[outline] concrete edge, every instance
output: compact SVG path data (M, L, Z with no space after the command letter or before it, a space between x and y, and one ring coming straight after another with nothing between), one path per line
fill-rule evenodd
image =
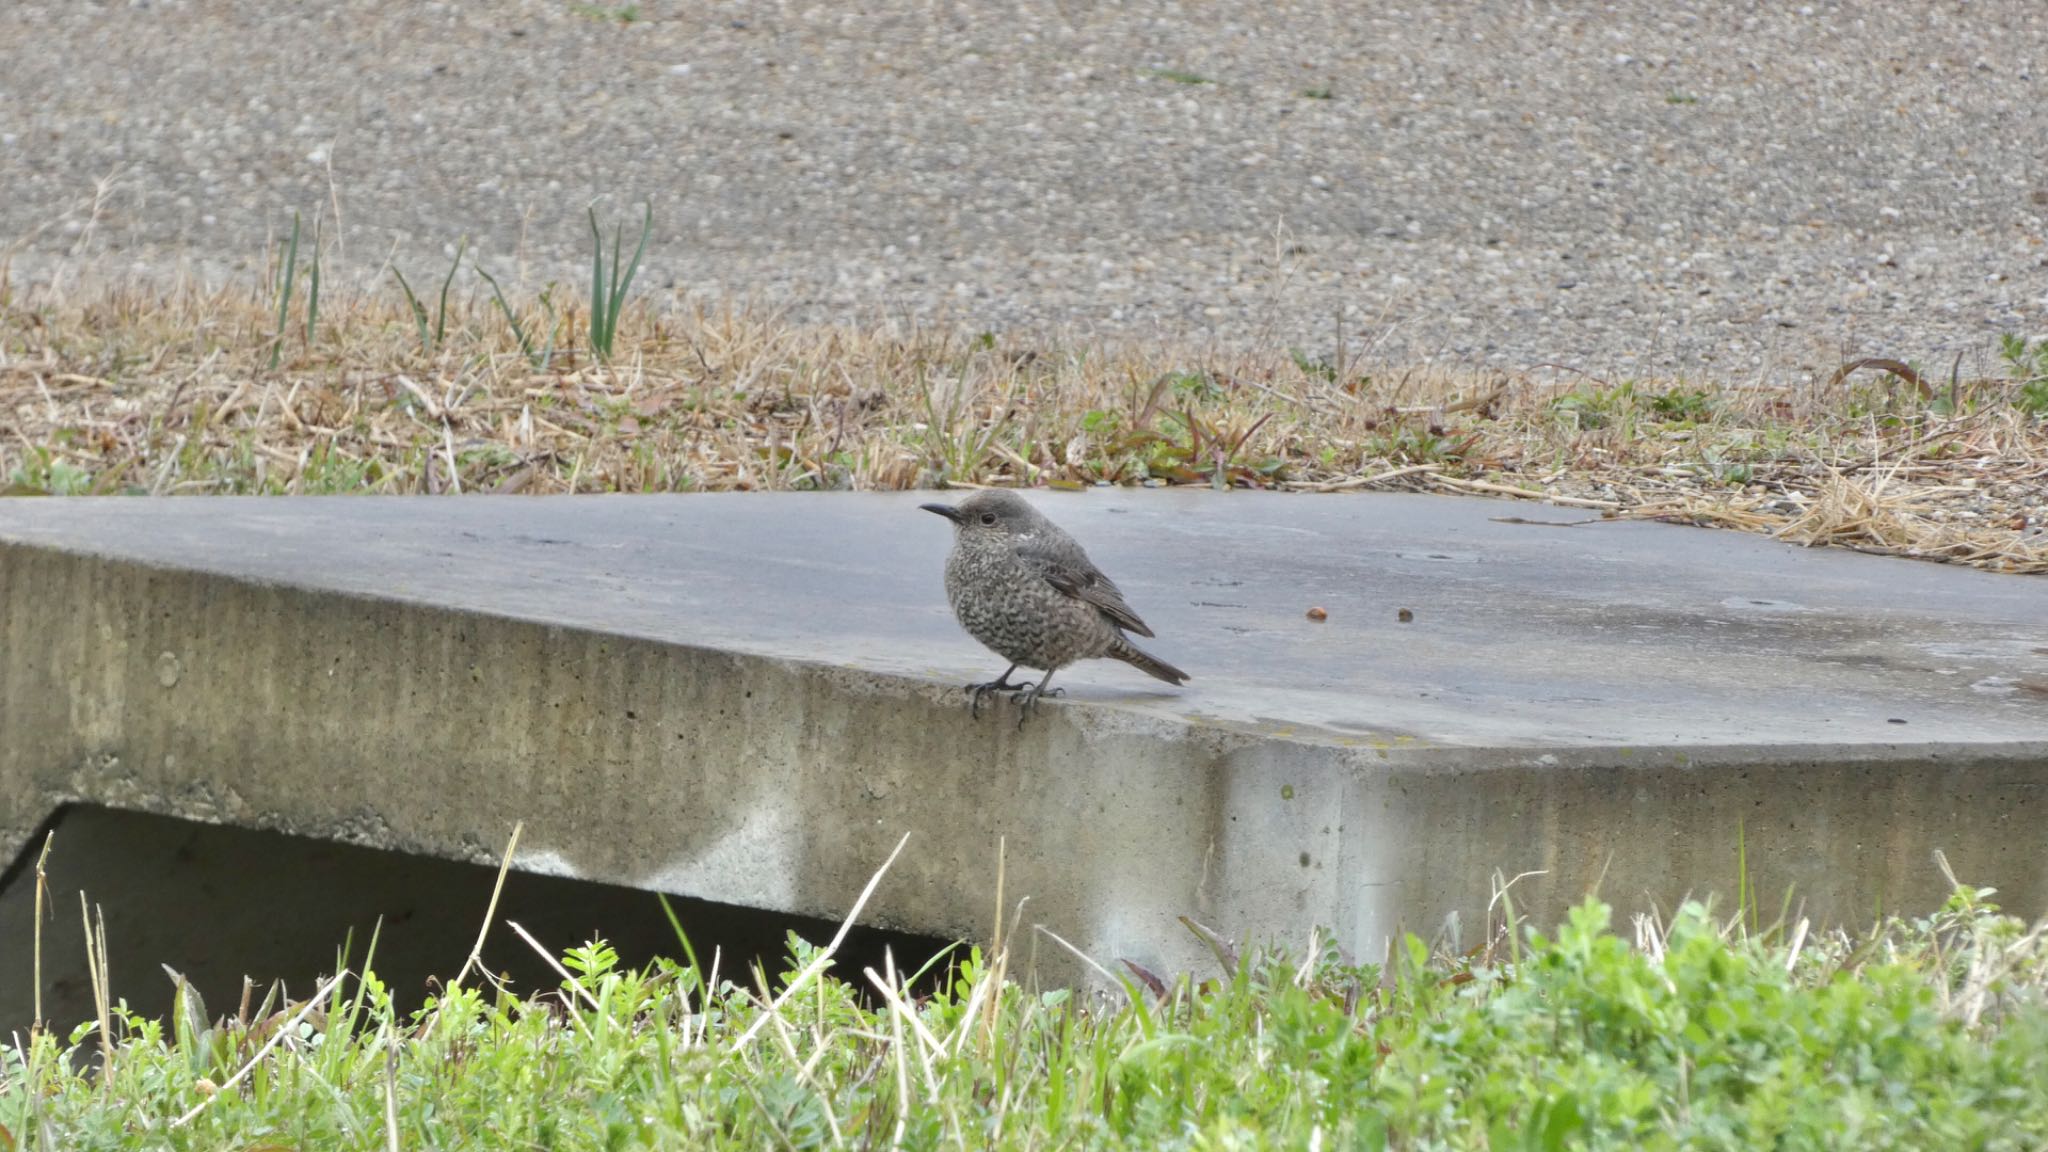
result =
M1192 969L1203 957L1175 920L1186 914L1232 935L1301 939L1317 923L1367 957L1397 928L1485 924L1490 876L1542 872L1516 889L1540 923L1606 877L1666 907L1686 891L1733 887L1736 837L1747 834L1756 891L1797 884L1822 918L1886 901L1940 899L1931 850L1943 847L1965 881L1998 885L2019 911L2048 891L2048 846L2028 831L2048 824L2048 745L1830 747L1714 750L1377 748L1189 725L1108 705L1059 704L1023 731L966 718L957 687L786 658L745 655L397 599L311 589L5 541L0 544L0 692L9 734L0 750L0 848L21 849L28 829L61 802L97 803L494 864L515 819L530 829L519 867L838 919L905 829L914 840L864 919L928 934L978 937L993 920L997 842L1009 843L1008 894L1031 896L1031 915L1096 956ZM1043 969L1050 980L1078 975L1055 956Z

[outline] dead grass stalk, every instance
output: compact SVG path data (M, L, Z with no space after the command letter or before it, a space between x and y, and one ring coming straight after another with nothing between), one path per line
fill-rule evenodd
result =
M1322 491L1429 490L1532 498L1600 512L1596 519L1653 519L1768 533L1790 541L1912 556L2010 572L2048 573L2048 420L2019 404L2018 380L1951 375L1943 390L1869 360L1819 386L1722 385L1679 380L1560 384L1530 375L1459 373L1348 361L1341 368L1278 351L1237 353L1170 347L1072 347L909 327L798 326L767 312L675 301L627 306L608 361L575 342L535 357L523 335L557 328L551 305L487 295L450 299L442 336L423 342L416 313L399 292L324 299L317 330L296 325L280 339L274 302L252 286L209 290L178 282L0 294L0 482L11 493L464 493L914 488L953 485L1193 485Z

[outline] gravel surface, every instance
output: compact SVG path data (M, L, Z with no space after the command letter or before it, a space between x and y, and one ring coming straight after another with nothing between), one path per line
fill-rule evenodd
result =
M623 221L651 197L656 221L644 285L774 301L799 320L900 318L1095 337L1288 343L1328 356L1340 329L1353 355L1466 367L1561 365L1588 373L1790 377L1831 368L1847 355L1889 355L1943 365L1958 350L1988 370L1996 334L2048 332L2048 4L2041 0L1898 0L1885 4L1482 1L1452 5L1021 2L774 4L211 0L7 0L0 4L0 249L13 244L17 277L73 276L95 268L225 274L254 265L294 210L327 214L331 277L377 278L389 256L418 284L436 279L461 235L497 274L588 283L586 204Z

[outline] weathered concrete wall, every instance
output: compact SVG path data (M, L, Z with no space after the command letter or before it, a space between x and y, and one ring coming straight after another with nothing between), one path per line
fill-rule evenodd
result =
M1295 866L1268 876L1224 809L1235 778L1264 775L1253 740L1068 709L1024 729L965 717L957 692L833 669L178 572L0 545L0 581L35 595L6 595L0 818L10 852L54 804L73 799L471 860L492 860L515 820L527 821L521 866L782 910L841 915L905 830L913 842L871 907L877 921L935 933L984 934L993 920L997 841L1007 836L1009 894L1032 897L1026 919L1133 956L1181 935L1170 915L1202 912L1201 863L1215 845L1212 885L1236 894L1272 888L1299 908Z
M2009 907L2032 915L2048 908L2048 743L1965 748L1719 747L1679 751L1381 746L1218 727L1070 700L1024 726L967 716L957 689L907 678L136 563L0 541L0 848L12 853L54 805L72 799L468 860L492 861L514 821L526 821L521 867L813 915L839 917L904 831L912 842L869 908L871 920L919 932L985 937L994 918L997 841L1007 841L1006 899L1108 965L1121 956L1172 968L1205 963L1174 917L1189 914L1233 935L1302 937L1318 922L1370 956L1397 924L1430 932L1454 913L1469 944L1484 921L1491 874L1546 870L1515 887L1517 908L1547 920L1596 882L1619 905L1672 904L1688 890L1734 891L1738 831L1746 842L1754 886L1771 905L1789 883L1819 918L1861 920L1877 908L1928 908L1943 892L1929 853L1942 848L1966 881L1997 885ZM1041 944L1046 976L1064 980L1075 970Z
M1768 924L1790 892L1793 912L1827 923L1866 924L1877 912L1931 911L1949 892L1932 854L1940 849L1963 882L1998 887L2003 906L2031 918L2048 912L2048 748L2010 749L1997 753L1918 745L1905 758L1888 749L1735 747L1683 753L1606 750L1559 753L1552 764L1504 761L1498 768L1398 771L1355 785L1345 811L1347 843L1366 849L1357 872L1363 882L1389 877L1398 888L1387 905L1410 926L1455 911L1469 944L1484 901L1487 871L1546 873L1522 879L1512 890L1515 905L1547 924L1596 885L1603 898L1625 910L1671 909L1686 896L1714 896L1726 911L1740 890L1738 862L1746 856L1750 886ZM1348 926L1355 936L1379 929L1362 903Z

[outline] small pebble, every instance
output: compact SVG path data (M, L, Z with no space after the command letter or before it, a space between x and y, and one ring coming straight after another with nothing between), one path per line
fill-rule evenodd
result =
M1414 618L1413 610L1406 608L1398 609L1397 617L1400 622L1405 623L1413 622Z
M1306 614L1309 620L1318 622L1325 621L1328 615L1326 610L1322 607L1318 606L1314 606L1309 608Z

